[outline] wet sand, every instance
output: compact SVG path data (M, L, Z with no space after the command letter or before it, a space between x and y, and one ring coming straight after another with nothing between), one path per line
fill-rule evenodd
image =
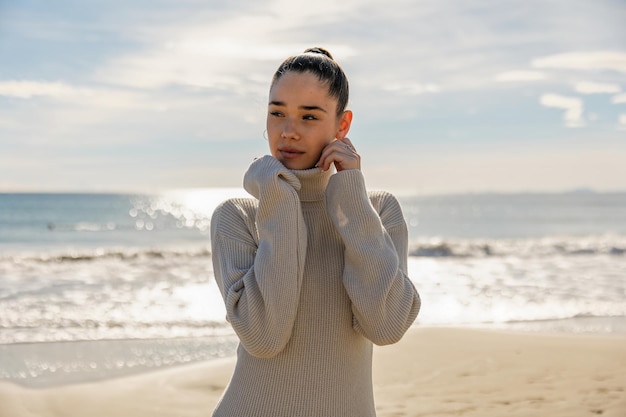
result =
M479 416L483 417L548 416L555 417L602 416L622 417L626 415L626 336L554 335L443 328L419 328L409 331L402 341L395 345L375 348L374 371L374 390L379 417L424 416ZM109 416L157 417L162 416L209 416L228 381L234 364L234 358L207 361L119 378L39 389L26 388L6 381L0 381L0 417Z

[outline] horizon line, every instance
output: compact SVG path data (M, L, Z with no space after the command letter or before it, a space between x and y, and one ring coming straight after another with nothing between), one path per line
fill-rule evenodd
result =
M443 196L466 195L489 195L552 194L619 194L626 193L626 189L599 189L588 187L572 187L574 188L555 189L493 190L458 190L421 192L417 190L401 189L387 189L398 197L425 196ZM187 187L156 189L147 188L143 190L135 189L101 189L97 190L65 189L0 189L0 195L18 194L29 195L41 194L94 195L98 194L121 195L157 195L181 192L199 192L211 190L233 190L231 191L243 190L243 187ZM373 190L379 190L378 186L370 189Z

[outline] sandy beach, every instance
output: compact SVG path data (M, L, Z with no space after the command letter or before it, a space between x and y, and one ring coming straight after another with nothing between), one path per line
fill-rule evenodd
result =
M553 335L445 328L412 329L399 344L375 349L374 372L375 395L379 417L422 416L521 416L581 417L596 415L622 417L626 415L626 338L622 336L572 335ZM0 417L53 416L75 417L122 416L144 417L169 416L209 416L231 374L234 358L204 362L115 379L40 389L31 389L0 381Z

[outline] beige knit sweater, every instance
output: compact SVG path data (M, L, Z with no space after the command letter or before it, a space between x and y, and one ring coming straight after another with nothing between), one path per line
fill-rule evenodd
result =
M407 275L407 230L399 204L393 196L385 192L367 193L360 170L348 170L333 174L316 169L291 171L270 155L253 161L244 178L244 187L256 199L230 199L215 209L211 224L212 256L215 276L225 302L228 319L240 339L234 374L213 416L222 417L360 417L375 416L371 374L372 344L389 344L398 341L416 318L420 305L419 296Z

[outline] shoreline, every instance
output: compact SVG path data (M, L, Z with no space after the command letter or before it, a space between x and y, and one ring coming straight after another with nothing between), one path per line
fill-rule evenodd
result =
M159 338L147 339L122 339L65 341L10 344L0 345L0 382L8 382L29 388L50 388L67 385L103 381L163 370L188 364L215 360L234 355L238 340L235 335L221 335L191 338L187 337L164 339Z
M114 339L26 342L0 344L0 381L10 382L29 388L49 388L57 386L92 382L156 371L182 365L235 356L238 340L233 331L210 336L131 339ZM552 335L582 335L612 337L626 337L626 317L578 317L555 320L527 321L486 325L431 325L416 323L410 331L418 329L453 329Z
M0 344L0 382L14 383L27 388L52 388L60 386L103 381L131 376L235 356L238 340L234 332L210 336L136 339L117 339L27 342ZM626 338L626 317L584 317L555 320L533 321L485 325L433 325L417 324L410 329L409 333L435 329L486 332L506 334L587 337Z
M626 337L619 335L536 333L513 331L439 327L411 328L399 343L383 347L375 347L373 368L375 396L379 417L403 416L456 415L489 417L543 415L555 417L571 417L597 415L621 417L626 411ZM209 416L229 380L235 361L234 357L208 360L103 380L40 388L27 388L11 382L0 380L0 417L53 416L92 416L131 415L139 417L156 416Z

